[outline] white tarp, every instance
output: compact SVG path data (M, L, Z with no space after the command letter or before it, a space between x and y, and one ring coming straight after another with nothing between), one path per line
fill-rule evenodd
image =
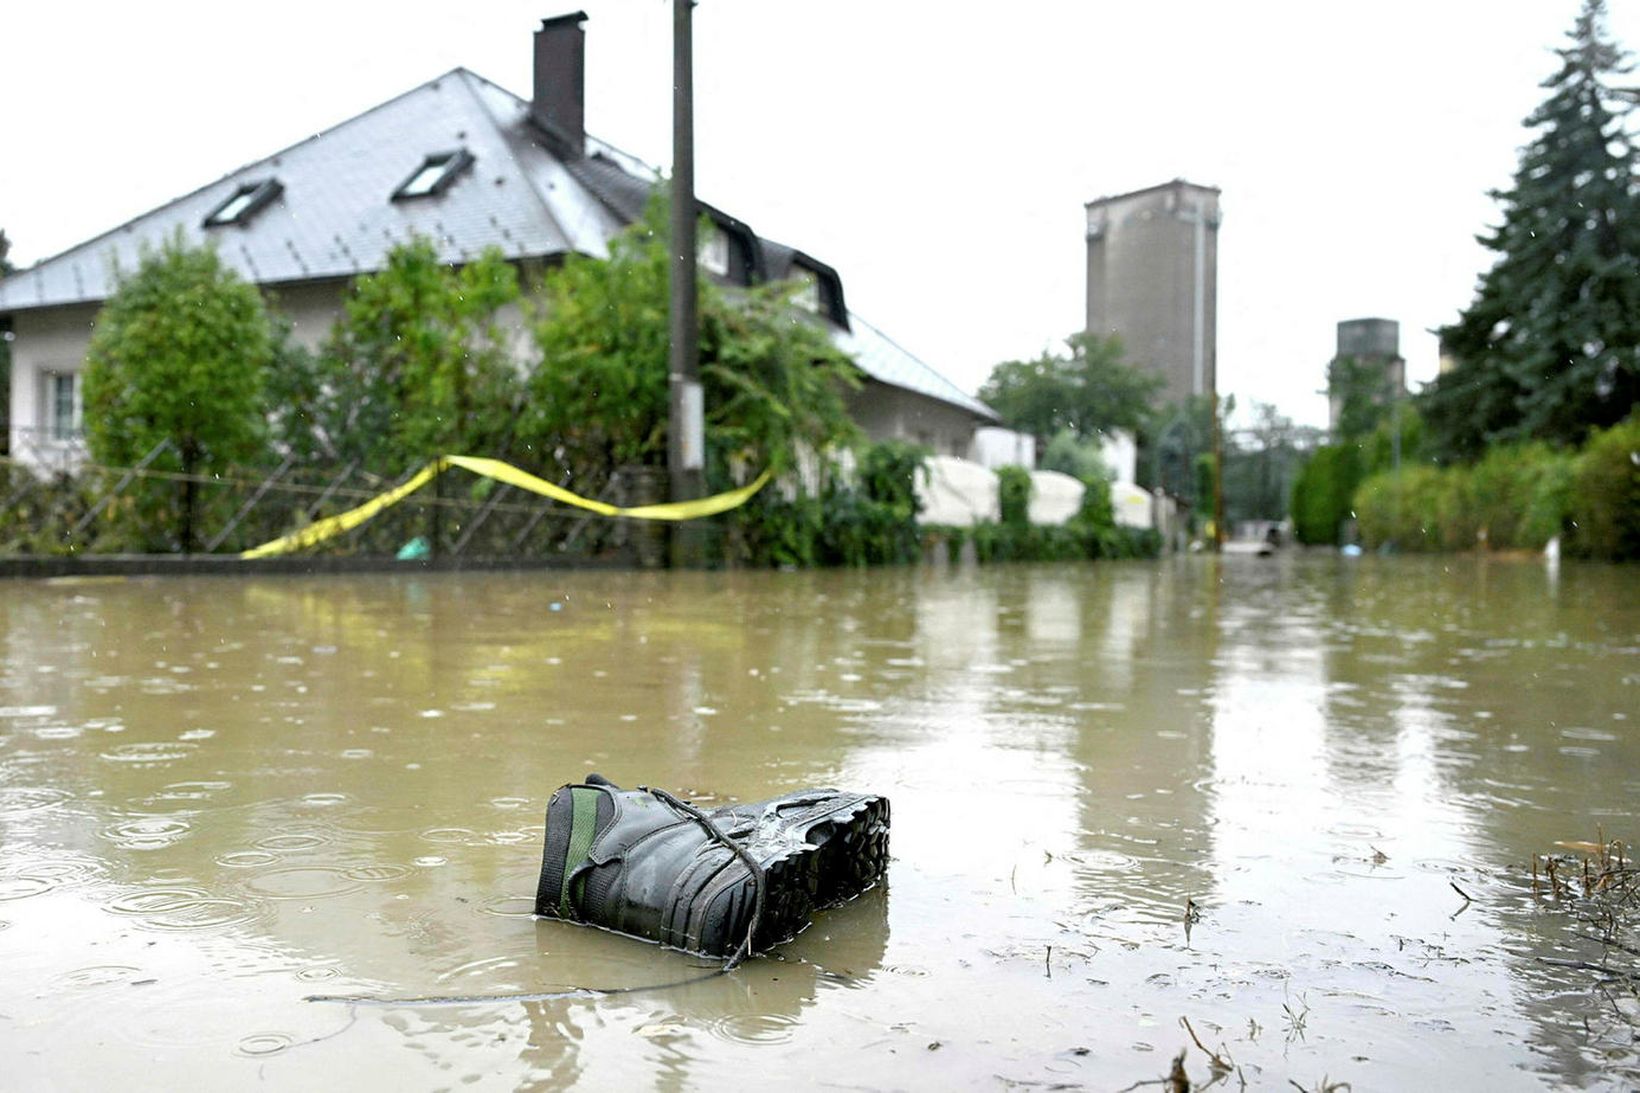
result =
M916 477L916 492L923 508L917 519L921 524L968 527L982 521L997 522L1000 518L998 479L994 472L979 464L950 456L933 455L925 460L926 473Z
M1118 526L1146 529L1153 527L1152 497L1149 492L1130 483L1116 482L1111 485L1112 502L1115 522Z
M1028 520L1033 525L1064 525L1080 510L1086 487L1075 477L1060 472L1039 470L1031 473L1032 493L1028 506Z

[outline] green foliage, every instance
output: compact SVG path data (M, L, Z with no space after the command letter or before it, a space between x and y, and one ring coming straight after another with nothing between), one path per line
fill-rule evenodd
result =
M1368 435L1357 439L1362 455L1362 469L1366 476L1395 468L1397 455L1396 434L1399 430L1399 460L1402 467L1423 459L1425 430L1422 417L1415 406L1406 402L1388 411Z
M494 247L461 268L442 262L430 240L415 239L390 251L385 269L355 280L343 313L314 369L285 341L281 353L294 370L281 380L290 409L283 415L285 445L296 451L312 450L335 459L360 459L365 465L390 470L416 465L442 453L500 454L521 397L520 377L497 319L498 309L519 299L518 275Z
M1061 472L1083 480L1108 479L1112 473L1105 464L1101 445L1098 438L1084 438L1069 429L1060 429L1047 444L1040 462L1042 469Z
M1391 403L1401 394L1394 389L1387 363L1381 360L1341 357L1330 362L1328 368L1328 392L1330 397L1338 400L1340 405L1335 439L1346 442L1370 433L1390 412Z
M1389 544L1401 550L1542 549L1549 539L1565 531L1575 463L1573 454L1538 443L1497 447L1476 465L1439 468L1427 465L1406 467L1398 474L1390 470L1369 477L1361 486L1354 501L1364 544L1371 547Z
M87 357L84 391L86 437L92 455L99 463L129 466L162 441L169 440L178 450L156 466L212 468L256 460L262 453L264 434L261 402L271 347L269 320L258 291L223 265L213 250L188 248L179 235L155 250L144 250L136 272L118 277L116 290L98 313Z
M924 473L925 449L898 440L866 445L859 454L855 487L833 490L826 499L827 520L821 538L821 562L840 565L902 564L916 561L920 556L920 542L916 520L920 505L914 488L917 476Z
M281 454L292 455L301 460L337 461L340 453L333 432L339 423L327 419L327 411L333 413L340 408L329 405L332 396L326 385L325 362L294 339L290 321L276 311L270 314L271 326L270 361L266 383L266 400L270 433L275 447Z
M1214 396L1192 396L1163 406L1147 418L1139 435L1143 456L1140 461L1141 485L1162 489L1191 508L1196 524L1210 519L1213 512L1213 451L1215 427L1215 404L1217 400L1218 430L1222 437L1228 437L1227 423L1235 408L1234 395L1215 400Z
M145 249L134 273L117 275L116 290L99 312L88 351L84 388L84 416L88 447L96 463L131 467L164 441L170 445L150 466L154 471L177 471L187 475L227 472L233 466L259 462L265 451L264 385L271 352L270 323L259 292L223 265L214 250L189 248L178 234L157 250ZM135 490L110 509L101 526L117 546L128 549L192 549L196 496L195 483L184 479L178 492L157 481Z
M1556 73L1543 83L1550 95L1524 122L1536 135L1523 150L1511 189L1493 194L1503 206L1503 222L1479 239L1499 257L1480 280L1475 299L1455 324L1438 332L1459 364L1421 395L1434 453L1445 461L1475 461L1491 443L1535 438L1563 444L1580 442L1590 428L1615 424L1640 402L1640 199L1633 183L1634 149L1624 125L1634 97L1611 84L1629 70L1623 51L1605 36L1603 0L1585 0Z
M1424 465L1373 475L1361 485L1354 502L1366 545L1391 544L1403 550L1540 549L1554 536L1563 536L1568 552L1609 560L1640 559L1640 413L1614 427L1594 433L1581 453L1534 442L1496 447L1475 464L1438 467Z
M1045 353L1034 361L1010 361L996 365L978 396L997 410L1011 426L1045 439L1066 429L1084 439L1118 429L1137 431L1149 414L1153 400L1165 383L1164 379L1125 364L1120 339L1079 333L1067 338L1068 355Z
M819 322L794 310L792 284L753 287L731 298L708 287L703 312L701 374L705 390L707 446L715 458L784 473L795 468L804 454L823 453L857 442L861 437L849 414L844 396L861 385L854 362L833 345Z
M1640 560L1640 411L1616 426L1593 434L1576 465L1569 491L1568 512L1575 529L1573 548L1580 554L1612 560Z
M619 465L664 463L668 409L667 353L668 349L667 308L668 275L664 227L656 225L653 207L646 219L613 240L607 260L572 254L545 279L545 306L533 329L542 358L529 381L527 407L519 423L518 437L526 449L535 449L538 461L580 481L603 480Z
M0 498L9 502L0 512L0 555L66 553L69 549L69 531L91 505L95 475L87 474L77 478L64 475L41 477L19 463L0 461Z
M1020 466L1005 466L996 471L998 481L1000 518L1003 526L1014 529L1024 529L1029 527L1028 507L1033 493L1033 485L1030 471Z
M1295 481L1290 509L1296 538L1302 543L1314 545L1338 543L1342 523L1351 516L1353 496L1362 477L1360 447L1354 444L1324 446L1316 450L1301 468Z
M818 565L858 566L911 563L920 557L915 476L922 472L925 451L903 442L891 441L861 446L853 476L830 472L819 497L789 496L776 487L763 490L747 504L730 515L729 558L742 564L799 567Z
M543 357L529 383L529 406L519 425L519 439L538 453L538 460L577 481L597 481L622 464L663 464L667 448L668 388L668 290L667 205L659 188L643 219L612 242L608 259L572 256L546 276L546 308L533 329ZM729 294L702 279L699 284L700 370L705 394L707 446L715 486L728 486L730 465L786 473L804 456L851 443L859 437L846 408L845 395L860 382L852 362L832 344L819 320L800 313L791 302L793 284L765 285Z

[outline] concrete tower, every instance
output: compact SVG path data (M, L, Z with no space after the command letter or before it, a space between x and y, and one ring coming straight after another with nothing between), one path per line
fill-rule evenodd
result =
M1348 360L1371 366L1379 375L1372 401L1380 405L1407 397L1405 362L1398 348L1399 325L1397 321L1381 318L1363 318L1337 322L1336 353L1332 365ZM1344 392L1336 389L1331 380L1332 367L1329 367L1329 431L1336 435L1339 429Z
M1122 338L1128 362L1165 377L1161 401L1176 401L1192 395L1212 395L1216 390L1216 277L1217 231L1221 220L1218 189L1178 180L1114 197L1102 197L1087 204L1087 332L1097 335L1117 334Z

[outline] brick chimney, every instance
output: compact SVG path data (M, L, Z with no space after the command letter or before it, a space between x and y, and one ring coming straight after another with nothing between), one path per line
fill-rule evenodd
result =
M581 25L588 17L583 10L545 19L534 37L534 86L530 112L531 121L547 136L554 151L568 158L580 157L585 150L584 103L585 35Z

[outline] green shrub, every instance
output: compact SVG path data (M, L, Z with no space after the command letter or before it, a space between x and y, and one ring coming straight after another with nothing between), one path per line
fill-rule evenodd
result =
M1569 510L1574 529L1569 544L1580 555L1611 560L1640 560L1640 412L1609 428L1593 433L1572 473Z
M851 480L829 470L819 496L787 498L778 487L768 487L731 515L725 551L729 560L744 565L790 567L904 564L920 559L921 544L916 522L918 506L914 477L921 472L925 453L919 446L891 441L863 446L858 452L857 469Z
M1000 519L1003 526L1017 530L1029 528L1029 503L1034 491L1030 471L1021 466L1006 466L997 470Z
M1574 490L1574 474L1578 461L1574 454L1534 443L1493 448L1479 463L1439 468L1423 464L1372 476L1360 485L1353 502L1364 543L1370 547L1389 544L1404 550L1465 550L1474 548L1539 550L1565 528Z
M1300 542L1313 545L1338 543L1341 526L1352 513L1352 500L1362 477L1360 450L1355 444L1324 446L1316 450L1300 471L1295 481L1291 506L1296 536Z

